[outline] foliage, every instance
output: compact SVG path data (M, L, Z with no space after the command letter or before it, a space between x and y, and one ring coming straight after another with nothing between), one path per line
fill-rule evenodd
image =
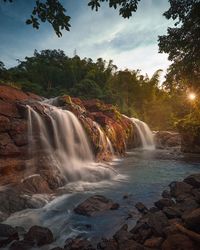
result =
M182 1L184 0L170 0L170 9L163 14L168 19L172 19L177 21L174 28L168 28L168 34L163 36L159 36L159 44L160 52L168 53L168 58L173 62L168 71L165 84L168 89L190 87L199 88L200 80L200 49L199 45L200 37L200 1L198 0Z
M25 91L33 92L46 97L53 97L61 95L67 95L89 99L97 98L107 103L114 104L113 108L118 107L121 112L129 116L138 117L146 122L154 129L172 129L175 121L182 118L190 112L190 104L186 102L185 90L177 89L173 89L173 91L169 92L162 88L159 81L161 70L157 70L151 78L142 75L139 70L118 70L111 60L107 62L101 58L97 58L96 62L89 58L82 59L77 55L71 58L65 55L62 50L44 50L40 52L35 51L33 57L26 57L24 61L19 61L19 65L13 68L6 70L1 62L1 69L5 73L0 75L0 81L11 83Z
M62 30L66 30L69 31L71 26L70 21L71 17L67 15L66 14L66 10L60 0L45 0L47 1L39 0L35 0L35 5L30 16L26 21L26 24L30 25L34 28L39 29L41 22L46 22L50 23L58 37L62 36ZM107 2L110 8L114 8L115 9L119 7L119 13L122 17L127 18L128 18L133 15L131 14L136 11L138 3L141 0L89 0L88 3L88 7L89 5L93 11L94 8L97 12L100 7L102 2ZM11 3L16 0L2 0L5 2L9 2Z

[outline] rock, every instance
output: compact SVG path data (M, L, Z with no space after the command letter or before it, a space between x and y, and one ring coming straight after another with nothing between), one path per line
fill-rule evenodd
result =
M163 232L164 228L168 226L169 224L168 220L166 216L163 212L159 211L159 212L152 213L148 215L148 224L153 230L156 236L157 235L162 236L163 234Z
M113 239L108 239L110 240L104 239L102 239L101 242L100 241L97 245L97 249L100 250L114 250L118 249L118 245L116 241Z
M49 250L63 250L63 248L59 247L55 247L51 249Z
M124 242L119 244L117 249L122 250L126 250L124 249L129 250L145 250L145 247L133 240L128 240Z
M146 215L143 219L143 217L137 221L137 223L135 227L131 230L130 231L133 235L133 239L138 242L140 243L144 243L144 241L152 236L153 232L153 231L151 227L148 222L148 218L147 216L149 215Z
M17 233L16 229L9 225L5 224L0 224L0 247L4 247L5 246L14 240L18 240L19 236L18 235L18 231Z
M169 207L174 205L175 204L173 200L166 198L162 198L164 199L161 199L154 203L156 207L157 207L162 210L164 207Z
M161 237L153 237L149 239L148 239L144 242L144 246L146 247L155 249L160 247L164 239Z
M78 238L74 239L67 239L65 243L66 243L64 247L64 250L95 250L95 249L88 240L76 237Z
M9 130L11 123L10 125L10 121L9 118L8 118L4 116L0 115L0 132L6 132Z
M19 241L15 241L10 245L9 250L28 250L32 249L32 248L34 245L34 243L29 241L21 240L17 240Z
M191 239L186 236L182 234L178 233L180 234L176 234L168 236L167 238L162 245L162 250L197 250L197 249Z
M37 246L40 246L52 243L54 239L53 240L53 235L51 231L47 228L39 226L32 226L29 230L27 234L26 234L24 238L27 242L28 241L36 243Z
M185 181L188 185L189 184L195 188L200 188L200 174L193 174L189 176L184 179L184 183Z
M196 202L199 203L200 203L200 189L196 189L196 188L192 190L192 193Z
M164 190L162 193L162 197L165 198L171 198L170 192L168 190Z
M136 209L143 214L146 214L148 211L147 207L143 204L143 203L139 202L135 204Z
M36 193L41 194L41 193L45 193L47 194L52 192L50 188L49 187L48 183L39 175L33 175L27 178L22 181L21 188L23 191L24 192L32 194Z
M114 203L111 199L107 199L107 198L101 195L96 195L87 199L76 207L74 210L75 213L88 216L92 216L96 214L97 212L101 212L112 209L118 207L118 206L114 205L117 203Z
M178 218L181 217L181 212L177 209L175 208L177 207L164 207L163 210L164 214L166 215L168 219Z
M179 201L179 202L176 206L177 209L182 213L186 214L199 207L198 203L196 202L194 198L189 198L191 197L184 199L183 201Z
M13 142L10 137L8 133L1 133L0 136L0 156L9 156L13 157L14 156L18 156L20 154L20 150L18 148Z
M192 192L193 187L190 185L184 182L173 182L169 185L170 187L170 192L173 197L177 197L181 195L187 194L191 194Z
M186 225L188 228L193 230L197 232L200 232L200 208L198 208L194 210L190 213L185 216L183 216L184 221Z
M126 224L124 225L115 233L113 237L118 243L122 243L133 238L133 234L132 233L127 231L128 230L128 226Z
M156 132L154 138L156 146L156 148L161 148L175 147L179 147L181 145L181 141L180 134L175 132L165 131L158 131L160 132Z

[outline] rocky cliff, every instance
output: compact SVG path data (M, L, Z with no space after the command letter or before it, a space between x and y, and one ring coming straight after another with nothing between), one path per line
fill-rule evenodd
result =
M34 156L34 152L30 153L29 149L28 130L27 105L29 105L42 116L42 119L47 119L43 105L41 105L42 97L29 93L25 93L13 87L1 85L0 88L0 205L0 211L7 214L29 207L33 207L36 205L27 198L29 194L48 193L53 193L62 183L60 176L53 168L49 162L47 163L41 158L40 164L33 168L29 163ZM111 159L113 151L116 156L123 156L127 147L134 147L134 125L129 119L125 117L114 107L97 100L84 101L77 98L72 98L68 96L63 96L52 100L52 104L64 110L68 110L74 113L81 123L86 133L94 154L96 161L107 161ZM113 149L109 150L104 142L106 137L112 145ZM25 177L28 171L30 175L28 181Z

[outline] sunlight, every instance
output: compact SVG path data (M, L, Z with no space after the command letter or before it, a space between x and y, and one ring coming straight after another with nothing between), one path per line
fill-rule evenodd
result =
M188 99L192 101L194 101L196 98L196 94L194 93L189 93L188 95Z

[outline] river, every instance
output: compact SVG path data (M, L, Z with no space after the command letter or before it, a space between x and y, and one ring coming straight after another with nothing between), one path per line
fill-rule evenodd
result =
M81 235L90 239L94 242L96 242L103 237L109 237L122 225L126 223L131 227L135 224L137 219L139 218L139 214L134 206L137 202L142 201L147 207L153 206L153 202L159 199L163 190L167 188L169 183L173 181L180 180L192 173L198 173L200 164L200 157L188 155L184 155L175 150L146 150L134 149L133 151L127 152L127 156L123 159L117 159L111 163L107 167L112 167L116 172L111 179L98 182L92 182L78 181L67 184L61 191L62 195L56 197L42 208L36 209L29 209L18 212L9 217L5 222L11 225L18 226L22 226L28 229L33 225L38 225L45 226L51 229L56 239L55 245L63 246L65 239L77 235ZM112 199L120 205L118 210L101 213L93 217L87 217L75 214L73 210L78 204L94 194L100 194Z

